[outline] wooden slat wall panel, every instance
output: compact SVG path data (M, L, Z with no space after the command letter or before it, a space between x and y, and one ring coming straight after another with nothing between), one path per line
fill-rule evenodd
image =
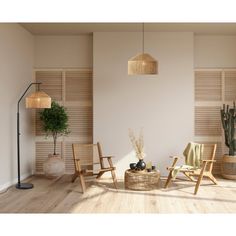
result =
M41 90L48 94L52 99L53 100L57 101L61 101L62 99L62 72L60 71L37 71L36 74L36 81L42 83L40 86Z
M43 130L42 121L40 119L40 114L39 114L41 109L39 110L38 108L36 111L36 117L35 121L36 127L35 126L36 136L40 136L45 135L45 132Z
M69 127L71 132L70 135L87 136L91 136L92 138L93 130L93 122L92 107L88 106L82 106L78 107L66 107L68 113L69 119Z
M214 163L213 168L213 173L218 174L220 174L221 171L220 170L221 165L222 153L223 152L222 149L222 144L219 142L215 143L217 144L216 154L215 157L216 163Z
M219 140L224 140L221 123L220 111L220 107L215 107L218 105L211 104L212 101L217 102L219 101L219 106L223 103L228 103L236 100L236 69L225 69L205 69L200 69L195 72L195 102L198 102L195 106L195 139L201 141L198 136L204 136L204 138L210 141L212 140L212 136L214 136ZM216 160L218 161L214 165L213 172L219 174L220 172L222 155L228 152L228 148L225 146L224 142L217 142Z
M43 173L43 165L44 161L48 158L48 154L53 153L53 142L36 142L36 173ZM58 142L57 145L56 152L62 156L62 142Z
M196 72L195 73L195 101L221 101L222 97L222 86L221 71L198 71Z
M47 93L53 99L66 107L69 118L69 128L71 133L59 144L64 147L64 156L66 168L66 173L70 174L74 172L74 163L72 157L72 150L70 138L83 142L92 143L93 139L93 117L92 110L93 112L92 103L92 70L54 70L51 71L45 70L36 71L36 82L42 82L41 89ZM47 158L48 154L52 148L52 142L50 141L36 142L36 172L42 172L44 158ZM42 130L42 126L39 115L39 111L38 110L35 116L36 126L36 136L44 136L45 134ZM92 166L86 166L86 168L92 168Z
M221 134L221 130L220 111L220 107L212 107L196 106L195 109L195 136L220 136Z
M73 157L72 146L72 142L66 142L65 147L65 163L66 173L69 174L74 173L75 170ZM90 169L91 171L93 168L93 164L92 166L93 161L93 150L89 149L87 150L82 150L81 154L79 157L80 161L81 159L81 164L82 168ZM94 153L96 153L96 149L95 151Z
M235 101L236 99L236 71L226 71L225 74L225 100L228 101Z
M68 174L73 174L75 172L75 168L73 158L72 147L72 143L70 142L66 142L65 147L65 159L64 157L65 163L65 172Z
M66 74L66 101L92 101L92 71L67 71Z

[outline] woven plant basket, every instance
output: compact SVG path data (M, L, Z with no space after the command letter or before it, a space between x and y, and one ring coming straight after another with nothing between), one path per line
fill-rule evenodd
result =
M222 159L221 168L221 173L223 177L227 179L236 180L236 157L234 156L224 155Z

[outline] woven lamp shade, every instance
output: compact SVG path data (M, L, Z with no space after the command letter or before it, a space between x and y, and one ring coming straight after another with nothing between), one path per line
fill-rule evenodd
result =
M141 53L143 54L139 54L132 58L128 61L128 75L134 75L143 74L141 75L150 74L157 74L158 72L158 64L156 60L153 57L146 53Z
M41 91L38 91L31 94L31 95L26 98L26 108L51 108L51 97L49 97L46 93Z

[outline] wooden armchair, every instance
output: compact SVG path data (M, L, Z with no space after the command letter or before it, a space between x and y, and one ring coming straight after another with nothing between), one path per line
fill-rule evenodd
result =
M117 181L115 172L115 168L113 165L112 160L112 156L103 156L101 146L99 142L95 144L78 144L76 143L72 144L73 156L75 168L75 172L72 178L72 182L74 182L75 181L77 177L79 177L83 193L85 192L86 188L84 177L85 176L90 175L96 175L97 180L98 179L106 172L110 171L111 173L115 188L117 189ZM104 159L105 161L106 159L108 163L108 167L105 167ZM100 165L100 167L96 169L94 165Z
M192 170L191 169L181 168L180 167L179 172L183 173L190 181L195 181L194 176L198 177L196 183L195 187L194 194L197 194L201 181L203 177L207 177L209 179L215 184L217 184L217 182L212 173L213 164L215 160L214 161L217 144L203 144L203 156L201 166L201 168ZM178 162L179 157L175 156L171 156L172 159L173 157L173 162L171 167L167 167L167 170L169 170L169 174L165 185L165 188L167 188L173 178L172 173L176 166L177 160Z

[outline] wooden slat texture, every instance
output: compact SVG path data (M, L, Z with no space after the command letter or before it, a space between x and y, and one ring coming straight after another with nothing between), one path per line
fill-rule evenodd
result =
M228 101L235 101L236 99L236 71L226 71L225 74L225 100Z
M228 103L236 100L236 69L229 69L231 70L221 68L221 70L212 70L214 69L209 70L205 69L195 72L195 102L198 102L198 106L195 106L195 136L205 136L207 139L209 135L209 143L212 136L218 136L220 139L222 136L223 143L218 142L217 145L216 158L217 162L214 164L213 173L220 174L221 160L223 154L228 153L228 148L224 145L224 140L221 123L220 112L219 113L220 107L204 106L201 102L218 101L224 103ZM224 97L219 96L222 94Z
M195 101L221 101L222 97L221 92L222 88L221 73L220 71L196 71L195 74Z
M195 136L221 136L221 128L220 111L220 107L210 107L196 106L195 109Z
M68 174L73 174L75 172L75 168L73 158L72 147L72 143L66 142L65 147L65 172Z
M198 141L200 143L216 143L217 147L215 159L217 162L213 166L213 174L220 174L220 170L221 160L223 152L222 147L222 142L217 142L211 141L211 136L217 136L221 137L222 133L220 113L220 107L214 106L207 106L201 105L203 106L195 106L195 136L202 136L209 137L209 141L206 142ZM222 88L226 86L222 87L223 73L219 70L205 70L207 71L201 70L203 71L195 71L195 102L208 102L217 101L221 102L223 98L222 97Z
M35 123L36 127L35 125L36 136L46 135L45 134L45 132L43 130L42 121L40 119L40 111L38 108L36 111L36 118Z
M68 70L62 71L53 70L51 71L45 70L36 71L36 82L42 82L41 89L44 91L55 100L59 102L66 107L69 118L69 125L70 133L68 137L73 137L73 139L85 141L91 143L93 139L93 133L92 126L93 128L92 103L92 70ZM52 141L46 141L44 142L36 142L36 172L42 172L43 162L52 148ZM72 142L68 141L64 141L59 144L65 146L64 154L66 169L66 173L74 173L74 165L72 157ZM41 136L46 134L42 130L42 124L39 116L39 112L38 110L35 116L36 124L36 135ZM65 81L63 84L64 78L65 74ZM93 166L89 166L90 170ZM63 90L66 93L62 93Z
M36 173L43 173L43 165L44 161L48 158L48 154L53 153L53 142L36 142L36 169L35 167ZM56 152L62 156L62 144L63 143L59 142L57 144Z
M222 153L223 153L222 149L222 145L219 141L217 144L216 142L217 146L215 157L216 163L214 163L213 168L213 174L220 174L221 172L220 168L221 166Z
M81 152L79 156L80 161L81 159L81 165L83 170L84 168L92 170L93 168L93 164L92 166L93 161L93 157L94 155L94 159L96 155L98 158L98 154L96 150L88 149L83 149L85 150L81 150ZM66 142L65 145L65 165L66 173L69 174L74 173L75 170L73 157L72 146L72 142Z
M92 107L88 106L89 107L83 106L79 106L81 107L68 107L66 108L68 113L69 119L69 128L71 132L70 135L85 136L92 136L93 130L92 131L93 123L93 118L92 111Z
M66 101L92 101L92 71L67 71L66 74Z
M60 71L36 71L36 81L42 83L40 86L41 90L48 94L52 99L53 100L57 101L61 101L62 99L62 72Z

